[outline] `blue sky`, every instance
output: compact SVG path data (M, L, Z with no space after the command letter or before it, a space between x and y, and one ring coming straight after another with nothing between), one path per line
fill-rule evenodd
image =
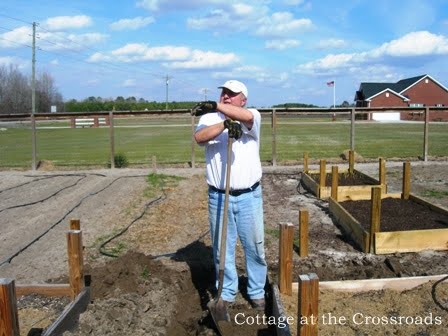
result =
M298 102L326 106L333 105L333 89L325 84L329 81L335 80L336 105L345 100L351 103L361 82L394 82L404 78L427 74L448 87L448 2L444 0L409 0L405 2L385 0L308 1L304 0L253 1L211 0L133 0L22 1L3 1L0 10L0 65L15 64L24 72L31 73L31 40L32 22L38 22L37 39L36 70L50 73L64 99L82 99L92 96L114 98L119 95L126 97L130 96L164 102L166 97L166 77L168 76L168 93L170 101L196 101L219 98L218 86L228 79L240 79L249 87L249 105L263 107L288 102Z

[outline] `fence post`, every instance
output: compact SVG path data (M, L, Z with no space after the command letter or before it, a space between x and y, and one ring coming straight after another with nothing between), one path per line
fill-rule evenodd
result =
M277 141L276 137L277 123L276 113L276 109L273 109L272 112L271 122L272 134L272 165L275 166L276 166L277 162L277 158L276 145Z
M350 149L354 151L355 149L355 109L353 108L351 108L351 120L350 137Z
M81 291L83 287L83 256L82 233L80 230L69 230L67 233L67 247L68 253L69 275L69 280L71 291L71 298L75 299L76 297Z
M308 173L309 169L309 157L308 152L304 152L303 157L303 169L304 173Z
M111 165L111 169L114 169L115 167L115 150L114 131L114 122L113 111L116 109L114 108L113 110L109 112L109 120L110 124L109 126L110 146L110 155Z
M424 132L423 151L423 161L425 161L425 163L428 159L428 151L429 131L429 116L430 110L429 112L429 107L425 107L424 124Z
M319 172L320 176L319 181L319 193L318 197L320 198L322 197L321 194L323 189L326 185L326 160L320 160L320 167Z
M15 285L15 281L11 279L0 278L0 335L11 336L20 336L18 315Z
M371 212L370 235L370 253L375 253L375 246L374 241L375 233L380 231L381 211L381 186L376 186L371 188Z
M338 183L339 181L338 166L332 166L332 178L331 193L331 197L336 201L338 201Z
M32 169L34 172L37 168L37 149L36 130L36 119L34 113L32 113L31 118L32 138Z
M194 138L195 128L195 117L193 114L191 117L191 123L192 137L191 154L191 168L195 168L195 148L196 142Z
M278 276L279 280L279 292L288 295L292 295L292 284L293 262L293 250L294 230L294 226L289 223L287 224L280 224L279 259L279 272Z
M402 199L406 199L405 200L409 199L410 192L411 186L410 178L411 174L411 168L410 163L408 160L407 162L403 163L403 174L402 193Z
M318 276L314 273L309 274L304 274L299 276L298 283L299 287L298 294L298 330L297 335L302 336L318 336L318 306L319 284Z
M379 181L380 185L385 185L386 183L386 165L385 160L384 158L380 158L379 161Z

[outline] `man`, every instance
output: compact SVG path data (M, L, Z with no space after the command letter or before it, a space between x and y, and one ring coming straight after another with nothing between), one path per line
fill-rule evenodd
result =
M235 252L237 239L240 239L245 255L248 280L247 292L253 307L258 310L263 311L265 307L264 290L267 272L267 265L265 260L262 191L260 184L262 171L259 153L261 118L260 113L255 109L246 109L248 90L244 84L236 80L229 80L219 87L222 91L218 102L210 101L200 103L192 109L192 113L197 116L201 116L194 136L197 143L205 147L206 169L206 179L209 186L209 219L215 268L218 273L219 265L220 234L225 195L226 163L231 164L230 190L229 200L226 257L223 286L221 298L228 304L234 301L238 291L238 276L235 263ZM227 145L229 136L234 139L232 147L232 157L227 159Z

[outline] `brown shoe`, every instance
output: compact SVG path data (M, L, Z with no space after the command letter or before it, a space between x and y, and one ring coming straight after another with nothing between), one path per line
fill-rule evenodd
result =
M252 308L258 311L264 311L265 309L265 299L263 298L259 299L253 299L251 300L251 304Z

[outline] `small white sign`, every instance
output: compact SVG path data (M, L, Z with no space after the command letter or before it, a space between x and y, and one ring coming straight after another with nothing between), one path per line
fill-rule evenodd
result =
M57 106L56 105L52 105L51 108L51 113L56 113L57 111Z

